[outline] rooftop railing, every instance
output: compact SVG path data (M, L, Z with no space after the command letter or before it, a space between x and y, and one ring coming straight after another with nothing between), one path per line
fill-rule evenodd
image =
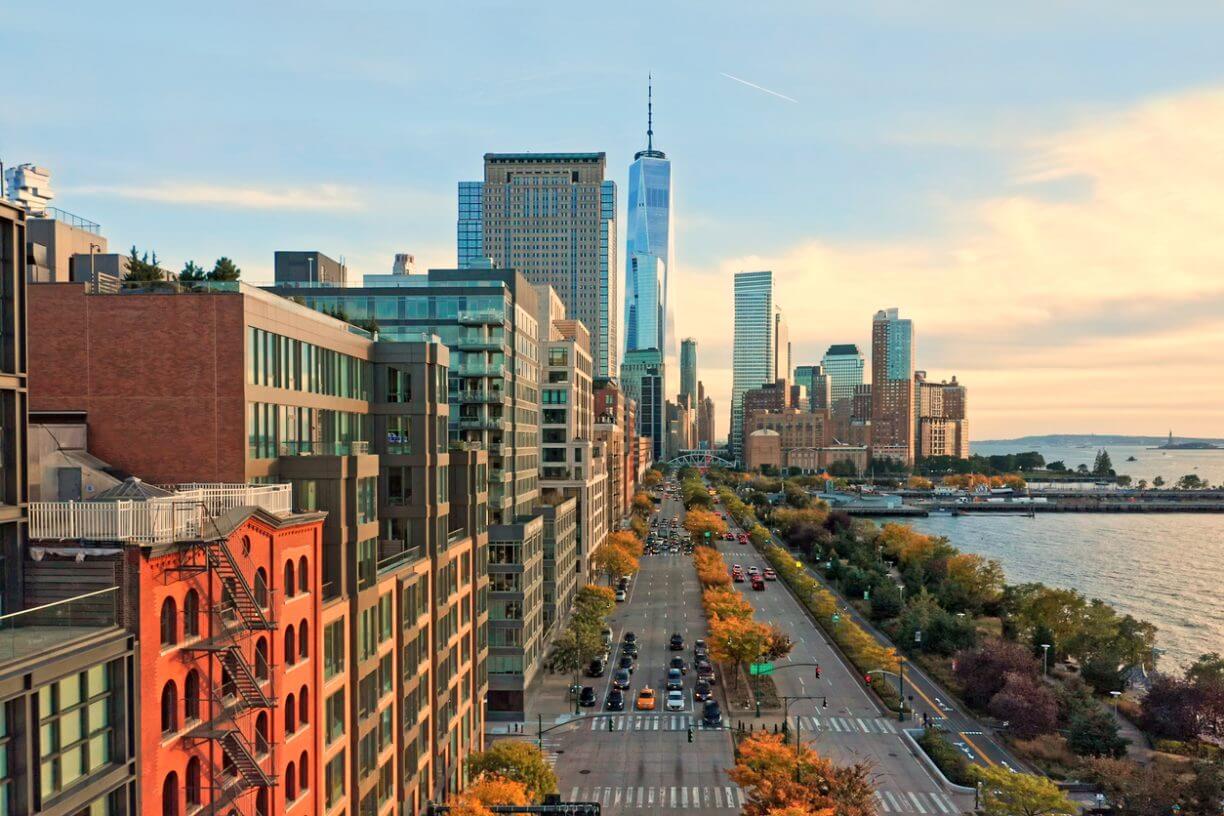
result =
M32 656L101 630L116 626L119 594L117 586L86 593L62 600L0 616L0 662Z
M205 532L209 520L237 507L254 506L279 516L292 511L292 487L288 484L253 485L237 484L190 484L178 486L173 495L142 500L31 502L29 506L29 536L31 540L68 540L128 542L147 545L196 540Z

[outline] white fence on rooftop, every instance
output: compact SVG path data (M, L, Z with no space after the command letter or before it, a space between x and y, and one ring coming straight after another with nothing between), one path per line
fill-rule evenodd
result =
M233 484L189 484L176 487L173 496L144 500L32 502L29 507L29 536L31 540L125 541L141 544L161 544L198 539L207 520L237 507L254 506L277 515L289 513L292 508L292 489L290 484L255 485Z

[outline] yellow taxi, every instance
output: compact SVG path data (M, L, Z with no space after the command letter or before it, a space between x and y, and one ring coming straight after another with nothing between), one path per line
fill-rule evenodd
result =
M656 707L656 698L654 692L648 685L640 690L636 703L637 710L646 710L653 711Z

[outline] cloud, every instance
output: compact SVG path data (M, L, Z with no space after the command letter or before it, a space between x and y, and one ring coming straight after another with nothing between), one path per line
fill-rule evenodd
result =
M91 186L72 188L71 192L78 195L110 196L172 204L226 209L315 211L360 210L366 205L353 188L330 184L291 187L250 187L183 182L169 182L163 184L136 186Z
M730 387L731 286L735 270L773 269L780 302L788 317L796 364L817 361L830 342L855 342L866 350L874 311L895 305L915 321L919 366L940 377L957 373L970 389L974 438L1063 431L1156 432L1178 416L1177 433L1224 434L1224 360L1217 353L1224 326L1224 144L1216 136L1224 126L1224 90L1204 90L1149 100L1133 108L1032 138L1012 152L1014 172L1005 196L956 202L941 198L930 206L944 208L944 232L924 239L889 243L829 243L814 238L775 254L729 258L712 268L679 268L672 291L682 293L676 312L695 323L677 326L677 335L695 335L701 343L703 375L724 418Z

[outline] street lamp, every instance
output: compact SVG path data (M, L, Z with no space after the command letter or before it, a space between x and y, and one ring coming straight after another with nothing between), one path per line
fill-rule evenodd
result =
M1051 647L1051 644L1044 643L1040 645L1043 650L1043 676L1048 675L1048 652Z
M1122 691L1111 691L1109 692L1113 699L1114 708L1115 716L1117 716L1118 706L1118 701Z

